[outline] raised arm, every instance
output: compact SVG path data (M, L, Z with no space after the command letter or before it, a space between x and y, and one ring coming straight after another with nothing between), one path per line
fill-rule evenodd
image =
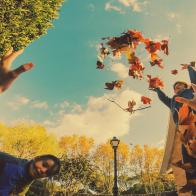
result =
M191 83L196 84L196 71L194 67L190 66L189 65L188 70Z
M188 71L191 83L196 84L196 73L195 66L195 62L191 62L190 64L181 64L183 70L186 69L188 69Z
M165 94L160 88L156 88L155 91L156 91L159 98L166 106L170 108L171 106L171 98L170 98L166 95Z

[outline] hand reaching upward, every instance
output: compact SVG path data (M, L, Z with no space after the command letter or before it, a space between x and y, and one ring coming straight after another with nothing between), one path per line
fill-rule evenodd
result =
M24 64L13 70L11 70L11 66L13 62L19 55L23 53L24 49L19 50L17 51L13 51L13 49L11 49L3 56L0 62L0 93L1 93L8 89L12 84L15 80L20 74L29 70L34 66L32 62Z

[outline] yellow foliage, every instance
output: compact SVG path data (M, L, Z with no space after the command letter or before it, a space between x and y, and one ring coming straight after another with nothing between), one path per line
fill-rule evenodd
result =
M51 154L58 155L58 151L59 151L57 142L56 137L51 134L48 134L45 128L39 125L35 124L35 125L20 124L13 127L8 127L2 132L1 133L1 145L0 150L9 153L18 157L26 158L30 158L43 154Z
M68 156L88 155L92 149L94 144L94 140L95 139L84 136L73 135L71 136L64 136L60 139L59 144L60 147L62 152Z

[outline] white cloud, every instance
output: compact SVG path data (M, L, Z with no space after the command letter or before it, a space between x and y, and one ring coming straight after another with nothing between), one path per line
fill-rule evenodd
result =
M29 100L28 98L23 96L21 96L17 97L14 101L10 102L8 102L8 104L11 108L12 106L12 109L16 109L14 110L19 109L19 107L26 105L30 102L30 98Z
M36 101L34 101L34 103L33 101L31 106L32 108L43 109L48 109L48 105L47 102L42 101L44 102Z
M105 9L106 11L110 11L111 10L116 11L122 14L125 13L122 9L118 7L113 5L109 2L108 1L105 5Z
M131 7L134 12L141 12L141 7L138 1L136 0L118 0L118 2L127 7Z
M118 95L113 93L105 95L101 97L89 97L88 103L85 109L80 108L80 113L77 112L73 113L65 113L61 115L60 119L57 120L57 124L55 130L51 130L59 136L67 134L83 134L94 137L97 142L102 142L115 135L116 137L122 136L126 134L130 131L130 120L141 114L139 112L131 115L127 112L125 112L113 103L108 101L106 97L110 97L118 96L118 103L123 107L127 108L127 102L131 99L137 100L136 102L140 103L140 97L141 95L133 91L127 89L118 93ZM139 103L138 106L139 108Z
M124 78L128 78L128 69L124 64L120 63L113 63L111 66L111 71L112 71L118 74L119 78L126 79Z

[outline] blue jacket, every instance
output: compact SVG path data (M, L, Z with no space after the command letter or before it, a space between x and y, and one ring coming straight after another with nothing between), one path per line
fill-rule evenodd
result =
M8 154L0 152L0 167L1 165L0 172L0 196L8 196L11 192L15 191L16 193L21 192L25 185L29 184L32 180L28 175L27 170L29 162L28 160L23 159L19 159Z
M175 97L177 97L177 96L186 98L191 99L194 97L194 93L192 88L183 90L183 91L176 95L175 95L171 98L165 95L165 93L158 88L157 87L156 91L160 100L168 107L169 107L172 113L175 124L178 125L178 114L179 108L183 105L180 103L175 101ZM196 84L196 72L193 67L189 66L188 69L189 74L191 82L191 83Z

